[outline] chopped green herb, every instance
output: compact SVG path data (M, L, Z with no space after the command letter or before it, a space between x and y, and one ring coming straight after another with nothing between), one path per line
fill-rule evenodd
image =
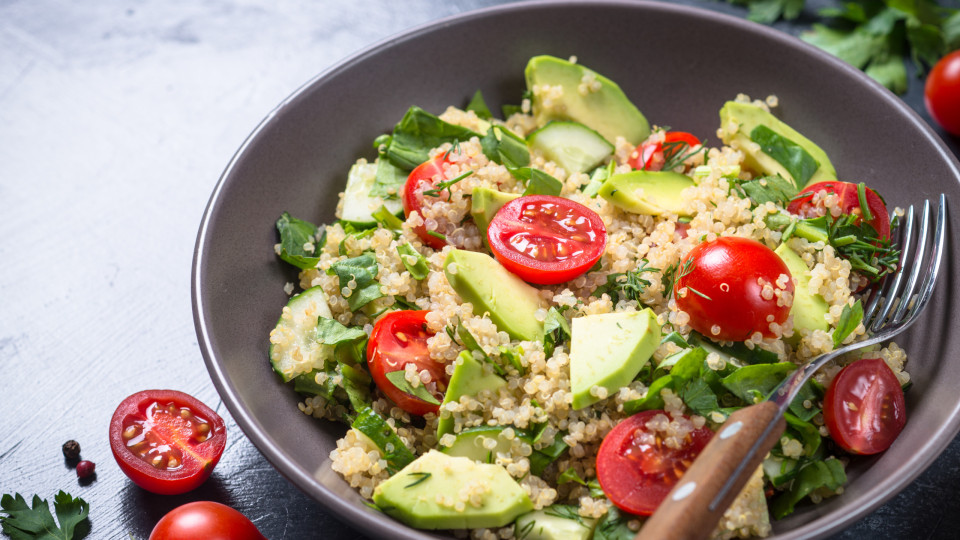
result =
M438 232L434 231L427 231L427 234L434 237L438 238L443 241L446 242L447 240L446 236Z
M617 301L631 301L641 302L640 298L646 288L652 285L650 281L641 277L642 274L647 273L659 272L659 269L648 266L649 261L642 258L640 267L634 270L623 273L612 273L607 276L607 282L595 289L591 296L598 297L605 293L608 294Z
M452 197L452 192L449 188L454 185L473 174L475 171L468 171L453 179L439 182L434 189L426 190L422 192L423 195L437 198L441 197L444 190L447 190L448 197Z
M423 384L413 387L410 382L406 379L406 373L403 369L385 373L387 378L396 388L405 393L415 397L433 405L440 405L440 402L425 388Z
M432 473L428 472L411 472L406 476L419 477L409 484L406 485L405 488L410 488L420 484L429 479Z

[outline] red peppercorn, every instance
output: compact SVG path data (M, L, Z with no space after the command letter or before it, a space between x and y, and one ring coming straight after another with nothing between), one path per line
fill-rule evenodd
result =
M78 478L82 479L90 476L94 474L95 470L95 465L92 461L84 460L78 463L76 467L76 471Z

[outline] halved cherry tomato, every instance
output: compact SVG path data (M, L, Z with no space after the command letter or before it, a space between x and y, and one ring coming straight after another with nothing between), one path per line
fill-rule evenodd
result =
M701 141L695 136L687 132L669 131L664 136L663 142L645 142L640 144L630 156L627 162L633 169L640 169L654 171L662 170L663 166L680 152L684 152L688 149L700 145Z
M565 198L546 195L532 195L514 199L503 206L492 219L487 231L489 245L495 257L502 265L525 281L538 284L555 284L568 281L588 271L603 254L606 242L606 229L600 216L585 206Z
M692 428L678 449L664 445L664 435L647 426L658 415L662 415L669 421L677 421L661 410L652 410L638 413L621 421L604 439L599 449L596 464L597 478L605 494L619 508L630 513L640 515L651 515L690 466L712 437L713 433L706 427ZM688 423L690 418L682 416Z
M960 49L946 55L937 62L926 78L924 98L925 106L932 117L938 123L949 133L960 137Z
M706 336L723 341L744 341L758 331L765 337L777 337L770 327L773 322L781 326L788 317L792 301L794 286L790 272L779 256L766 246L755 240L730 236L696 245L679 265L674 286L674 296L678 307L690 316L690 326Z
M444 364L432 359L427 348L427 339L433 336L427 330L426 315L428 311L395 311L386 314L375 324L367 346L367 361L373 380L381 391L400 408L411 414L418 415L438 412L439 405L431 403L398 389L387 377L387 373L404 370L408 364L415 364L418 373L426 370L430 375L431 382L425 385L438 401L442 401L448 380Z
M825 422L832 438L845 450L858 454L875 454L886 450L898 436L906 423L905 400L901 385L893 372L882 359L862 359L847 366L836 375L825 396L823 410Z
M181 494L195 489L207 479L220 459L225 447L227 434L223 420L216 412L190 395L174 390L147 390L130 395L119 404L111 420L109 434L112 452L122 471L135 483L147 491L160 494Z
M806 186L790 203L787 209L790 213L806 218L823 216L827 212L822 199L827 194L833 193L839 196L839 203L843 214L863 215L858 193L858 185L853 183L838 181L825 181ZM865 221L874 228L881 240L890 240L890 224L889 213L881 197L869 188L865 188L865 200L872 219Z
M240 512L228 506L210 501L198 501L185 504L174 509L161 518L152 531L149 540L265 540L265 538L250 520Z
M402 201L405 217L409 218L410 214L417 210L423 218L422 208L440 200L445 201L449 199L448 191L439 191L435 198L422 192L436 189L438 183L444 179L444 164L451 163L448 153L438 155L433 159L418 166L411 172L403 188ZM428 229L426 222L413 229L425 244L435 249L442 249L447 243L443 238L428 233L442 234L444 231L436 229L445 222Z

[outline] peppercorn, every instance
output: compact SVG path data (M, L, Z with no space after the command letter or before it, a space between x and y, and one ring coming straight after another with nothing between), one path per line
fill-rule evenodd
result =
M90 476L94 474L95 470L95 465L92 461L83 460L78 463L76 467L76 471L78 478L82 479Z
M67 460L74 460L79 458L80 454L80 445L74 440L69 440L63 444L62 449L63 454Z

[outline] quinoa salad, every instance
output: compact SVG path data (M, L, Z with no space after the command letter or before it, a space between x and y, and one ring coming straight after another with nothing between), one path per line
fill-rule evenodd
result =
M350 426L329 456L332 468L373 507L414 528L449 530L456 538L631 539L731 412L765 399L800 363L865 337L861 293L897 266L898 251L889 239L898 217L862 179L844 181L822 148L777 118L777 97L718 96L719 122L715 132L693 134L651 124L616 83L570 59L538 56L525 67L526 93L494 115L478 90L465 105L434 114L413 106L393 129L373 142L376 159L359 158L348 172L333 224L317 226L308 216L281 215L276 255L299 268L299 282L284 287L290 298L269 338L270 361L277 376L301 396L300 412ZM904 425L903 390L909 386L905 351L893 343L852 352L819 371L790 406L786 431L719 522L714 538L768 537L774 520L843 492L848 460L887 449ZM852 395L857 380L872 385L867 397Z

